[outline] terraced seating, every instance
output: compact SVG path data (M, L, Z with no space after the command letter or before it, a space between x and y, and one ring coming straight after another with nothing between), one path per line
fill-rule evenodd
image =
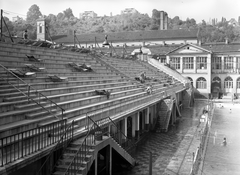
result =
M27 77L37 74L34 72L24 72L20 70L11 68L12 69L8 69L10 72L16 76L21 77Z
M45 70L45 68L43 67L38 67L32 64L25 64L26 67L33 71L35 71L40 72Z
M53 82L57 82L66 81L68 80L68 77L60 77L56 75L48 75L48 76Z
M68 123L74 120L78 129L86 127L86 123L85 119L88 114L93 114L93 120L105 116L116 116L122 113L140 106L147 104L155 99L157 94L163 97L162 92L170 92L172 88L181 88L181 84L170 85L164 88L164 82L167 82L165 75L160 72L155 72L146 68L142 65L131 60L126 61L122 59L110 58L103 57L99 59L104 59L113 66L109 66L103 62L91 55L62 50L58 50L43 48L26 47L17 45L0 43L0 64L6 67L11 67L22 68L34 60L37 66L44 66L47 71L41 72L36 72L36 77L23 77L22 80L26 83L20 82L13 77L9 77L4 70L0 70L0 126L0 138L21 132L28 129L45 126L60 119L66 119ZM150 80L145 84L150 83L152 88L150 93L143 87L137 83L132 79L141 71L146 71L148 77L156 77L160 82ZM90 72L78 72L74 71L67 66L70 61L74 63L81 62L91 66L94 71ZM96 94L95 90L103 89L109 91L111 94L108 99L106 96ZM46 103L49 99L65 111L57 111L50 103ZM48 75L57 75L57 81L49 81ZM39 59L30 60L25 56L30 54ZM68 77L68 81L58 81L61 77ZM34 103L28 99L30 98L38 102ZM38 97L40 92L45 96ZM13 84L17 89L10 85L9 83ZM4 81L3 78L7 79L8 82ZM126 73L129 77L125 76ZM52 112L51 114L47 110Z

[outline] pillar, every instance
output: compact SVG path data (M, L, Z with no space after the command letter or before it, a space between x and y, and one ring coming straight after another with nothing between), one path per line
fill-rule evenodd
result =
M127 139L124 137L127 136L127 117L126 117L123 120L121 120L122 125L121 124L122 128L121 129L122 132L124 135L122 135L122 139ZM126 135L124 136L124 135Z
M211 93L211 81L212 83L211 79L212 80L211 76L212 78L211 74L212 76L211 69L211 56L213 55L209 54L207 56L207 80L206 78L207 86L207 93Z
M96 153L95 160L95 175L98 175L98 153Z
M131 116L132 120L132 135L133 139L135 136L135 132L136 128L135 130L136 126L136 118L135 120L136 116L137 115L133 115Z
M149 116L150 110L148 106L146 109L145 122L145 129L148 130L149 130Z
M168 54L166 57L166 63L168 63L169 65L170 61L170 56Z
M193 68L195 73L197 73L197 60L195 55L193 58L193 64L194 62Z
M180 66L179 73L183 73L183 57L180 57Z
M238 72L236 71L237 69L237 60L235 55L233 58L233 72L236 73Z
M145 110L143 110L142 113L142 130L146 129L145 128L145 119L146 113L145 115Z
M108 147L107 145L106 152L106 160L105 158L106 164L106 174L108 175L112 175L112 148L110 144Z
M221 72L224 72L224 56L221 56Z
M140 136L139 131L139 127L140 121L139 116L139 112L137 112L135 118L135 137L138 138L139 138L139 134Z

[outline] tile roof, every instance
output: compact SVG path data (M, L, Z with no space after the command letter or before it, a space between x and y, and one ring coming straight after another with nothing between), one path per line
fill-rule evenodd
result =
M77 35L78 40L82 43L93 43L96 37L97 42L103 42L104 40L104 36L108 34L108 40L112 42L118 42L145 41L152 40L156 41L163 40L186 39L197 39L197 29L186 30L184 29L180 29L176 30L159 30L145 31L125 32L104 33L87 34ZM57 35L59 36L54 36L52 37L55 42L62 43L73 43L74 39L73 35Z
M209 44L204 44L200 46L202 47L213 52L214 53L218 53L233 52L240 52L240 43L231 43L227 44L223 43L207 43Z

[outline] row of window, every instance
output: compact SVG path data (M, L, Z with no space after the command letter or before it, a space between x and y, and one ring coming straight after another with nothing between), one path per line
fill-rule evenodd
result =
M207 87L207 82L205 78L201 77L197 79L196 84L196 88L199 89L206 89ZM224 88L233 88L233 79L230 77L226 77L224 81ZM221 79L218 77L214 77L212 82L217 82L221 84ZM237 84L237 88L239 88L240 90L240 77L239 77L236 82ZM192 78L188 77L188 79L192 82L193 82Z
M194 57L183 57L183 69L194 69ZM196 57L196 63L197 69L207 69L207 57ZM228 57L224 57L224 65L223 69L228 70L232 70L234 67L234 58L230 56ZM212 69L222 70L222 58L220 57L213 57L212 64ZM180 69L181 64L180 63L180 57L171 57L170 60L170 64L173 68L178 69ZM236 67L237 69L240 68L240 57L237 57L236 59L237 65ZM161 62L165 62L165 60L161 59Z
M194 69L194 57L183 57L183 69ZM196 57L196 63L197 69L207 69L207 57ZM170 60L170 64L173 68L178 69L180 69L180 57L171 57Z
M223 67L224 65L223 69L227 69L230 70L234 68L234 58L230 56L228 57L224 57L224 63ZM212 64L212 69L216 69L221 70L222 68L222 58L220 57L213 57ZM240 57L236 57L236 68L239 69L240 67Z

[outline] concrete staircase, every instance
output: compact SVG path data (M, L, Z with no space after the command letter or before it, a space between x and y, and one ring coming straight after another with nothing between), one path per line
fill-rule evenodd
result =
M167 132L168 130L169 123L171 118L172 109L173 105L173 100L171 99L165 99L164 101L163 99L161 106L160 117L159 122L160 120L160 130L164 132Z

